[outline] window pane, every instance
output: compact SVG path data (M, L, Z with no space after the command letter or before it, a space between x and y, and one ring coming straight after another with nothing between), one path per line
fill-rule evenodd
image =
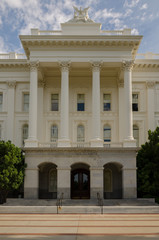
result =
M22 133L22 145L24 145L24 140L27 139L28 139L28 125L27 124L23 126Z
M51 128L51 142L56 142L58 138L58 129L57 125L53 125Z
M84 94L77 94L77 111L85 111L85 98Z
M139 146L139 130L138 126L134 125L133 126L133 136L136 141L136 145Z
M111 109L111 95L109 94L103 94L103 111L110 111Z
M51 94L51 111L58 111L59 99L59 95L57 94Z
M29 110L29 94L24 94L23 97L23 110L26 112L30 111Z
M132 94L132 110L134 111L138 111L138 94Z
M111 130L110 126L106 125L105 127L104 125L103 134L103 138L104 142L110 142L111 140Z
M79 125L77 128L77 142L84 142L85 140L85 130L83 125Z

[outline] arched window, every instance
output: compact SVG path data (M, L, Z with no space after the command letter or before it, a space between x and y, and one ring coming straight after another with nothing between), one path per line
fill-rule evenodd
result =
M111 127L108 125L104 125L103 132L103 141L106 142L111 142Z
M22 132L22 143L24 146L24 140L27 139L28 139L28 124L24 124L26 125L23 125Z
M77 142L84 142L85 140L85 129L83 125L78 125L77 130Z
M139 129L137 125L133 125L133 136L136 141L137 148L139 145Z
M51 140L50 138L51 142L56 142L58 139L58 126L56 125L52 125L51 128Z

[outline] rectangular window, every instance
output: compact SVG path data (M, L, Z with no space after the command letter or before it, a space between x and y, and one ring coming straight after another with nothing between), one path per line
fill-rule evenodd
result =
M0 93L0 112L2 112L3 108L3 95L4 94Z
M134 111L138 111L138 94L132 94L132 110Z
M23 98L23 108L24 112L29 112L29 94L28 93L24 93Z
M85 111L85 95L83 94L77 94L77 111Z
M59 94L51 94L51 111L58 111L59 109Z
M111 94L103 94L103 111L110 111L111 109Z

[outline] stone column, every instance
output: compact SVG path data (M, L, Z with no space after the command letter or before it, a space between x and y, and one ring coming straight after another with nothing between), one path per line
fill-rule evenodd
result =
M122 178L123 188L123 198L137 198L137 194L136 177L136 168L125 168L125 166L122 170L122 176L123 180Z
M14 144L15 143L14 138L14 133L15 125L14 127L15 119L15 93L16 81L9 81L7 82L8 86L8 108L7 112L8 110L7 119L7 140L11 140Z
M91 147L101 147L103 146L103 142L101 138L100 120L100 73L101 63L97 62L93 63L92 64L92 101L92 132Z
M64 192L64 196L62 196L66 199L70 199L70 189L71 185L70 180L71 178L70 174L71 168L67 167L58 167L57 170L57 196L60 197L62 192L63 194Z
M25 140L25 147L36 147L38 146L37 133L37 123L38 117L37 119L38 107L38 64L39 66L38 62L29 62L30 70L30 90L29 107L29 136L27 140Z
M90 167L90 193L91 199L93 198L97 198L97 193L100 193L101 198L103 198L103 169L105 168L101 167Z
M60 63L61 71L61 110L60 108L61 116L60 129L61 135L59 140L58 141L58 147L70 147L69 130L69 69L70 65L69 62L62 62Z
M149 130L149 129L153 131L155 130L155 119L154 112L155 112L154 105L155 107L154 100L154 90L155 82L153 81L148 81L146 82L147 88L147 130Z
M134 62L133 60L129 60L127 61L123 61L124 75L124 86L125 104L125 137L123 145L125 147L134 147L136 146L136 142L133 137L133 126L132 109L132 70Z
M125 120L124 115L124 106L123 108L124 102L124 81L120 80L118 80L118 100L119 116L119 142L122 143L124 139L124 132L123 134L125 126L124 121Z
M43 120L44 112L44 89L46 85L46 82L43 80L42 80L38 82L38 133L37 137L39 141L40 142L44 142L44 124Z
M28 168L25 170L25 174L24 189L24 198L27 199L38 199L39 197L39 170L38 168L34 168L32 169Z

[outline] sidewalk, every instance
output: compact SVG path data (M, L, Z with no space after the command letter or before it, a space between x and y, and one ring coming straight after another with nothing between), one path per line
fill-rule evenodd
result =
M0 239L33 239L37 240L41 239L72 240L82 240L86 239L97 240L101 240L108 239L113 240L117 239L118 240L133 239L138 240L147 238L145 240L154 239L159 239L159 214L107 214L101 215L97 214L85 215L78 214L74 215L70 214L65 215L47 214L0 214Z

